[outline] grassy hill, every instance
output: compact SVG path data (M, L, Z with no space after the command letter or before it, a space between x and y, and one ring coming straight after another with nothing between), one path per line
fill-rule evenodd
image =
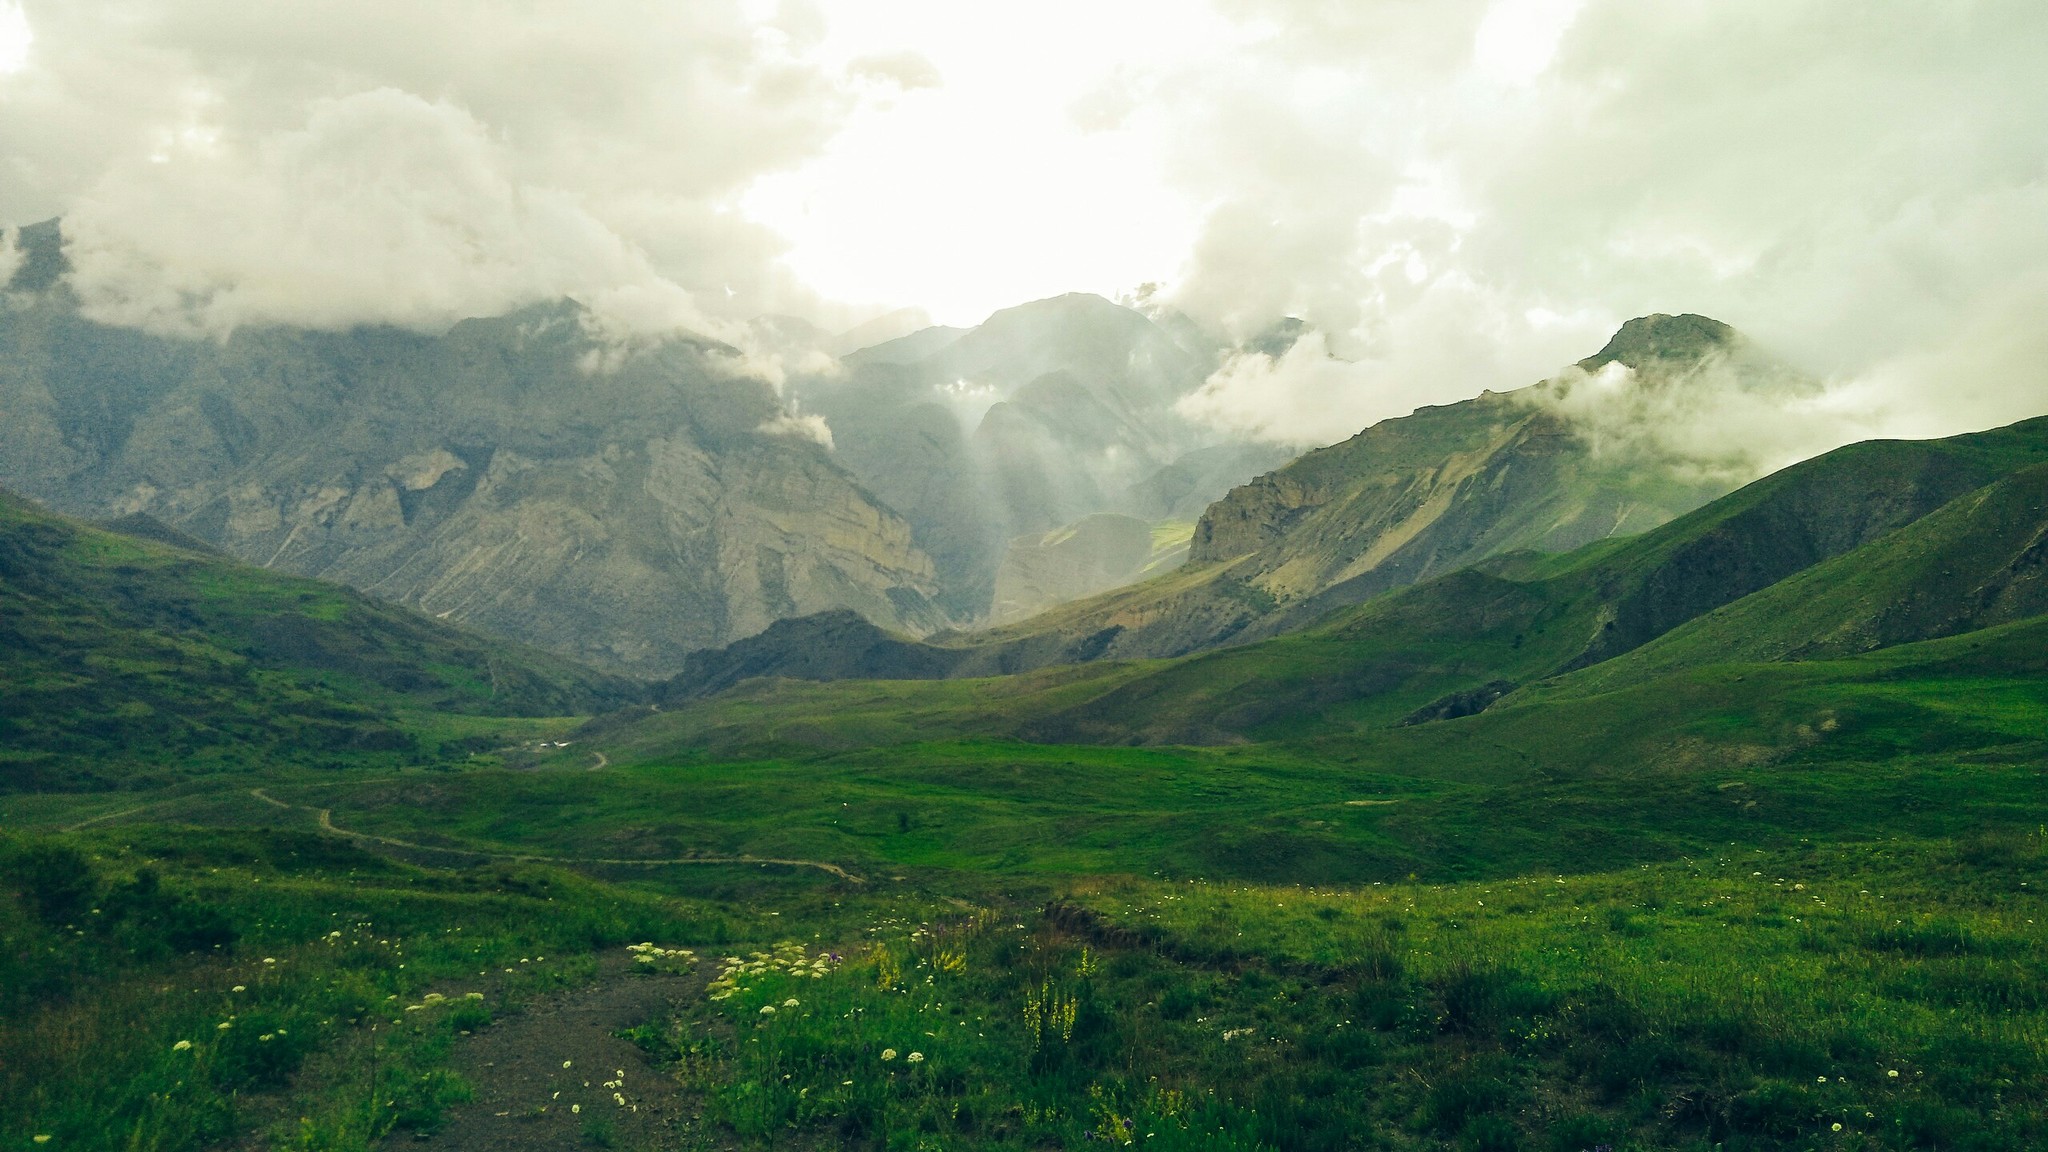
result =
M11 790L137 786L234 768L397 764L459 760L507 742L505 718L588 714L635 700L641 685L587 670L564 659L486 638L339 587L267 572L213 554L64 519L0 492L0 780Z
M1162 1152L1443 1152L2020 1150L2048 1144L2048 799L2048 631L2038 561L2048 499L2048 420L1946 441L1860 444L1775 475L1643 535L1555 555L1513 553L1346 608L1301 632L1187 659L1062 665L985 679L800 682L756 675L797 659L830 676L848 644L912 664L932 649L847 617L796 621L705 660L661 702L570 725L519 714L596 711L636 699L637 688L332 589L6 504L0 508L0 597L9 791L0 804L0 1145L365 1152L403 1138L455 1148L635 1147L621 1132L659 1131L646 1147L1149 1148ZM558 995L640 978L620 947L639 940L704 949L706 970L625 1020L566 1012ZM547 1045L539 1078L474 1054L519 1015ZM572 1069L550 1045L584 1026L640 1054ZM548 725L513 766L463 751ZM658 1129L623 1124L654 1087L664 1094Z
M53 1016L0 1015L15 1099L30 1102L10 1133L62 1131L81 1147L112 1143L140 1120L189 1137L141 1146L190 1149L281 1115L313 1117L294 1149L362 1150L377 1131L462 1122L464 1085L445 1066L467 1030L520 1005L492 986L477 1009L420 999L509 966L536 991L602 978L589 955L639 936L676 944L728 940L718 982L634 1029L648 1056L631 1081L676 1076L687 1097L683 1139L756 1149L801 1141L896 1149L942 1134L959 1146L1021 1148L1115 1139L1167 1148L1315 1150L1355 1147L1363 1137L1395 1149L2028 1148L2048 1134L2048 975L2033 958L2048 939L2039 765L2048 761L2048 618L1834 660L1714 665L1575 699L1506 700L1474 717L1349 736L1211 750L1066 747L871 731L866 746L721 756L621 730L610 770L592 775L581 743L538 771L280 778L267 790L291 815L235 786L161 793L140 820L22 846L13 856L90 849L85 887L103 904L153 867L169 907L73 935L43 926L26 894L0 920L7 943L90 959ZM623 886L616 859L736 855L835 861L851 875L743 876L728 868L637 869ZM240 953L177 961L200 978L163 981L149 941L182 922L242 933ZM282 1058L204 1034L237 1002L232 982L261 989L232 1022L308 1036ZM349 835L415 845L438 866L417 869L316 837L315 810ZM807 940L847 958L824 979L776 959ZM423 1006L383 1037L367 1032L387 994ZM172 1043L200 1034L208 1078L195 1084ZM366 1112L354 1087L377 1067L401 1069ZM49 827L101 806L80 796L30 819ZM404 936L405 970L355 922ZM554 865L491 866L490 854L547 855ZM330 921L352 930L345 952L318 946ZM252 1101L239 1115L210 1105L239 1091ZM552 963L528 972L509 958L539 953ZM110 1003L142 1024L113 1028Z
M1961 572L2022 562L2013 554L2029 547L2035 468L2048 459L2048 418L1935 442L1877 441L1855 444L1784 470L1651 531L1557 555L1517 553L1336 612L1294 634L1177 660L1095 664L955 686L862 683L839 689L769 684L653 722L665 730L726 746L777 740L837 746L915 730L1007 735L1060 743L1215 744L1377 730L1411 719L1461 716L1515 688L1579 668L1596 684L1603 664L1691 621L1825 563L1830 590L1848 574L1866 573L1861 603L1878 606L1923 596L1907 575L1964 563ZM853 676L863 663L826 665L849 646L821 641L799 621L733 650L748 675ZM903 676L959 675L954 651L863 633L859 648ZM1785 619L1786 634L1797 634L1814 613L1853 611L1850 600L1787 583L1761 608L1728 619L1769 621L1781 615L1771 604L1802 598L1811 605ZM1999 604L1976 609L1985 625L2037 611L2035 585L2022 578ZM1910 625L1895 612L1893 642L1942 635L1964 623ZM1943 603L1986 594L1982 573L1977 583L1959 578ZM1782 647L1701 657L1779 659ZM2004 533L1995 548L1970 533ZM2019 471L2006 487L1985 487Z
M1636 650L1572 678L1573 691L1596 691L1679 668L1717 662L1823 658L1982 629L2048 611L2048 467L2036 465L1964 496L1911 525L1694 620Z

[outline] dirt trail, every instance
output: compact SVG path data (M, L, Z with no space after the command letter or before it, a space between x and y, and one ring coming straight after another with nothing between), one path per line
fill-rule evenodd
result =
M570 865L655 866L751 864L809 868L823 871L855 884L866 884L865 880L830 862L799 859L761 857L749 855L727 856L697 856L661 859L566 857L545 855L496 853L474 849L427 845L347 829L333 824L330 809L290 804L268 795L264 788L251 789L250 795L267 804L283 809L315 812L320 830L342 837L412 851L440 853L514 862Z
M67 833L76 832L92 825L106 821L117 819L144 811L148 806L144 805L104 814L90 818L68 826L61 830Z
M619 949L604 957L595 983L544 999L458 1042L450 1064L475 1089L472 1101L450 1110L445 1127L430 1136L387 1140L387 1148L414 1147L451 1152L553 1152L606 1145L624 1150L673 1146L678 1130L691 1124L695 1111L679 1083L651 1066L639 1047L613 1033L646 1023L665 1024L680 1001L702 995L706 968L715 970L715 958L706 960L694 973L680 976L643 972Z

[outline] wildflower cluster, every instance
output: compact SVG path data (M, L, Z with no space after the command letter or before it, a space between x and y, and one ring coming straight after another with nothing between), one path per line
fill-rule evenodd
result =
M423 996L421 1002L405 1006L405 1011L410 1012L435 1008L453 1002L450 997L438 992L429 992ZM464 1001L483 1001L484 993L472 991L464 994L458 999Z
M910 947L923 964L936 972L957 974L965 971L969 942L982 936L995 926L997 918L993 912L986 909L976 909L958 922L944 925L921 925L909 934Z
M697 965L698 959L693 950L685 948L663 948L648 941L627 946L627 951L634 954L636 964L642 971L662 971L678 973L687 971Z
M725 1000L743 990L750 984L770 975L782 975L797 978L821 979L830 974L841 959L836 953L821 952L815 957L809 957L803 945L783 941L771 952L752 952L745 958L730 956L724 959L717 977L706 987L711 1000Z
M1075 996L1059 989L1048 979L1036 991L1027 991L1022 1009L1026 1035L1030 1038L1034 1050L1044 1047L1055 1036L1063 1043L1071 1040L1078 1011L1078 1001Z

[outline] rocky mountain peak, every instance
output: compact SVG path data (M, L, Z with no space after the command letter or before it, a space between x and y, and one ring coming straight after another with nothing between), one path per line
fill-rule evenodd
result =
M1610 363L1619 362L1640 372L1652 366L1695 363L1714 353L1732 351L1743 343L1742 335L1727 324L1696 314L1653 314L1633 319L1624 324L1601 350L1593 356L1579 362L1578 367L1589 373L1596 372Z
M70 270L69 262L62 250L62 236L59 219L53 218L37 223L23 226L18 230L16 241L23 259L5 285L0 286L11 292L37 293L52 287Z

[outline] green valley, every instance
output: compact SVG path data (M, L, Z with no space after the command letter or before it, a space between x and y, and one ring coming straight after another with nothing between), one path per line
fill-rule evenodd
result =
M845 616L784 623L657 686L610 677L320 584L239 565L140 522L116 533L9 502L0 547L9 790L0 797L1 1072L9 1100L0 1143L90 1148L642 1147L1334 1149L2024 1149L2048 1138L2047 847L2048 623L2040 580L2048 422L1944 440L1855 444L1771 476L1649 531L1555 554L1519 550L1370 598L1278 636L1175 659L1055 664L1008 676L923 678L933 647ZM612 1024L515 1031L583 1003L617 1004ZM599 1044L631 1045L633 1066L577 1072ZM881 661L912 679L852 679Z

